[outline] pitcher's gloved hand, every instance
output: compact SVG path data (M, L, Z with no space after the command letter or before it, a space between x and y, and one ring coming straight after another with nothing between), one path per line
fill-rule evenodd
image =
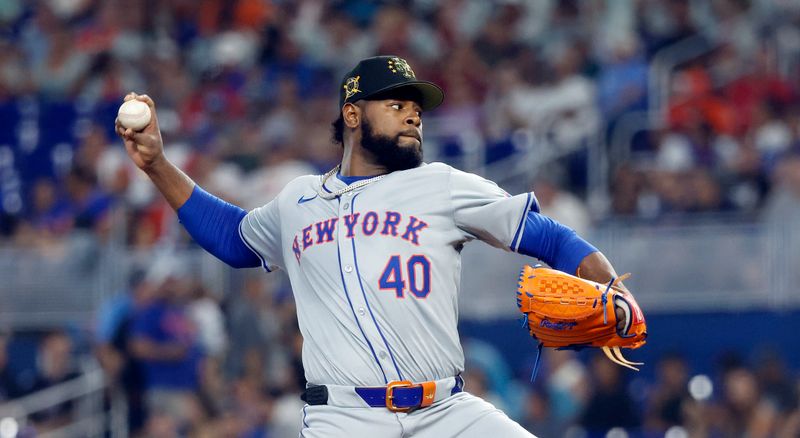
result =
M634 365L643 364L629 361L622 356L620 348L637 348L644 344L647 335L645 319L640 308L631 294L614 285L629 275L627 274L613 280L606 285L587 280L559 271L543 267L532 267L525 265L520 276L517 294L517 304L521 312L526 315L530 334L538 340L542 346L560 349L580 349L588 347L602 348L609 359L618 364L639 371Z

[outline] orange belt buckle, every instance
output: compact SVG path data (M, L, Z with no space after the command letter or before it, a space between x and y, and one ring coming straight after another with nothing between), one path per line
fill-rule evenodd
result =
M393 401L394 397L393 392L394 388L401 387L409 387L413 386L412 382L405 380L401 381L393 381L389 383L386 388L386 407L389 411L394 412L407 412L411 410L411 407L402 408L394 406Z

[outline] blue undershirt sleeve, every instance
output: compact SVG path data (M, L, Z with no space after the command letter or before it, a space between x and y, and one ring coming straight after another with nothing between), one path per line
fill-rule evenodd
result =
M598 251L596 248L577 235L574 230L561 224L550 218L534 211L529 211L525 220L524 229L518 249L519 253L535 257L543 261L555 269L574 275L583 259L588 255Z
M227 264L235 268L256 267L261 266L261 262L258 256L245 243L239 233L239 224L246 215L246 211L212 195L195 185L191 196L177 211L179 220L194 240L204 249Z

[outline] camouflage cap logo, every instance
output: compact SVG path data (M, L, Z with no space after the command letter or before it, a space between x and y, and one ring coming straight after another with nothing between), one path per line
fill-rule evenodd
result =
M410 79L415 78L415 74L407 62L403 59L396 57L392 57L388 62L388 68L394 73L399 73L405 77Z
M362 91L359 88L359 84L360 76L354 76L356 77L351 77L347 79L345 84L343 87L345 91L346 95L345 96L345 101L351 97L355 94Z

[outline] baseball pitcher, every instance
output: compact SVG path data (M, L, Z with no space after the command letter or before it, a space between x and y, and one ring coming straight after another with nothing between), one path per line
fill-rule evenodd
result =
M464 359L457 328L462 247L476 238L501 249L536 257L557 270L600 283L612 282L618 275L605 257L570 229L540 214L533 192L511 196L492 182L441 163L423 163L423 112L440 106L445 95L437 85L417 79L407 61L391 55L363 59L342 79L339 89L339 115L334 125L334 139L342 145L342 162L324 175L301 176L288 184L276 198L249 213L204 191L165 157L153 100L145 95L128 94L125 100L137 99L150 105L152 120L138 133L116 124L131 160L145 172L175 210L181 223L202 247L226 263L237 268L260 267L269 272L281 268L288 273L296 301L298 322L304 339L302 355L307 383L301 437L528 437L532 435L487 402L466 392L463 379Z

